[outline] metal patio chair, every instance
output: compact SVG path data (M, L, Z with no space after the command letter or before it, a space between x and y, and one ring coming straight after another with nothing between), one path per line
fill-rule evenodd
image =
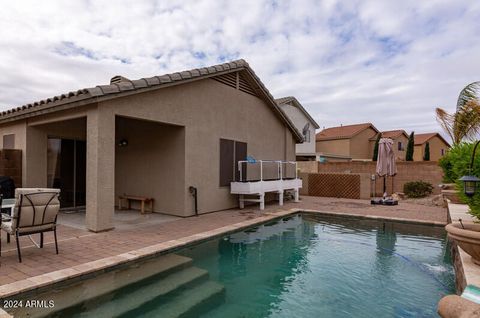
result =
M43 249L43 236L44 232L53 231L55 242L56 254L58 254L58 248L56 231L57 217L60 207L59 195L60 189L38 188L17 188L15 191L15 206L10 220L1 222L1 230L7 232L7 239L9 243L9 236L13 234L16 238L17 251L19 262L22 262L19 237L25 235L40 234L40 243L39 247ZM1 240L0 242L0 254L1 252Z

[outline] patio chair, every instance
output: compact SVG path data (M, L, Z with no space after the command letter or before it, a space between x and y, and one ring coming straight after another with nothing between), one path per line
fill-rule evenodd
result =
M19 238L21 236L40 233L40 243L39 247L43 249L43 236L44 232L53 231L55 242L56 254L58 254L58 248L56 230L57 215L60 207L59 197L60 189L36 188L17 188L15 191L15 205L11 220L1 222L1 230L6 231L8 240L10 235L15 235L16 239L18 259L22 262ZM1 252L1 240L0 242L0 254Z

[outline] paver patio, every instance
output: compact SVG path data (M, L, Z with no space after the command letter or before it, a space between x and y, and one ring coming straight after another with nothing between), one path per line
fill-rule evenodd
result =
M414 221L441 224L447 224L447 212L446 208L407 203L402 203L398 206L370 206L370 201L312 197L303 196L301 203L286 202L283 208L274 203L267 205L265 211L259 211L257 204L242 210L233 209L181 219L173 218L161 223L149 224L143 224L140 229L136 223L130 227L123 226L110 232L95 233L65 225L59 225L58 231L60 255L56 255L53 243L53 235L45 234L45 244L43 249L36 248L27 237L21 237L23 263L18 263L14 238L11 243L7 245L5 232L2 236L2 251L0 271L0 286L16 282L36 276L72 267L78 265L136 250L160 243L216 229L237 223L255 219L267 214L271 214L288 211L292 209L311 210L340 214L353 214L373 217L392 218Z

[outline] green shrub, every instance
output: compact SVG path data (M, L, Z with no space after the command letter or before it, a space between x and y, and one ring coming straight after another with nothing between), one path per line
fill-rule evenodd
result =
M427 142L425 147L425 151L423 159L425 161L430 161L430 147L429 142Z
M411 198L422 198L427 196L431 194L433 190L433 186L429 183L424 181L414 181L412 182L408 182L404 184L404 194Z
M470 174L469 169L470 162L473 151L474 143L468 142L463 142L454 146L448 150L444 157L440 159L439 164L442 168L444 172L444 182L451 182L456 184L457 191L461 201L469 205L471 214L479 220L480 220L480 193L478 190L472 198L467 197L464 193L463 182L459 181L462 176ZM477 151L473 166L472 174L476 176L480 176L480 153Z
M414 132L412 131L409 137L406 150L406 161L413 161L414 149Z
M443 170L444 174L444 182L449 182L454 183L460 178L464 175L468 174L468 170L470 162L474 144L465 142L456 145L449 149L445 155L439 160L439 164ZM477 155L474 165L474 174L479 175L480 171L480 157Z

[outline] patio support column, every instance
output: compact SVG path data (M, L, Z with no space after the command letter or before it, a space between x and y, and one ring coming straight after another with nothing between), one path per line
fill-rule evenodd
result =
M115 115L106 109L97 108L88 111L87 118L87 148L86 189L86 226L90 231L98 232L113 229L114 225L113 219L114 213L114 187L115 165Z

